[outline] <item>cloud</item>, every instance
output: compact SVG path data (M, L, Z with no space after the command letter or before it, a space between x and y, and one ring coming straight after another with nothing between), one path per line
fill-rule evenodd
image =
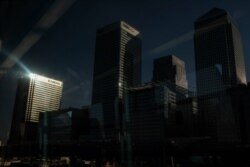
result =
M159 46L149 51L149 54L153 55L154 54L158 54L170 49L175 47L187 41L192 39L193 37L193 35L194 31L190 31L172 40L162 44L162 45Z

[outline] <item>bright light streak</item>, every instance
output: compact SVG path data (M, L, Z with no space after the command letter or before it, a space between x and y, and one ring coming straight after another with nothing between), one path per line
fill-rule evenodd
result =
M1 69L5 69L8 70L17 63L28 75L31 71L18 59L21 59L23 55L25 55L30 49L32 47L39 41L43 34L42 33L38 33L34 30L39 29L41 29L45 31L46 31L51 27L53 26L55 22L57 22L60 17L77 1L75 0L58 0L54 2L54 3L42 17L33 28L23 39L17 46L13 51L12 53L7 52L7 51L0 47L1 51L8 57L0 66ZM0 79L4 74L4 73L0 71ZM1 41L0 44L1 46Z
M178 37L165 43L164 43L161 45L149 51L149 54L158 54L164 52L181 44L187 41L192 39L193 35L193 33L195 32L191 31L186 33Z
M19 66L19 67L25 71L25 73L30 74L31 72L27 66L22 62L21 62L19 58L17 58L17 57L6 50L4 49L2 49L2 53L7 57L10 59ZM11 68L7 65L3 65L0 67L8 69Z

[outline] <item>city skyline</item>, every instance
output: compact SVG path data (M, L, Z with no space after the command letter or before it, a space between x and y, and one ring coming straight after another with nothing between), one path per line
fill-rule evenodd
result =
M232 2L223 7L222 3L196 3L196 7L177 8L190 3L184 2L177 7L175 1L153 3L149 0L143 4L138 2L125 4L121 1L120 7L114 2L106 6L103 2L88 3L80 0L64 0L54 2L39 0L32 4L38 10L29 10L20 15L20 21L9 24L9 27L23 25L15 31L0 25L0 133L1 163L9 162L14 163L14 158L20 164L41 164L50 166L54 163L71 166L87 164L98 167L107 166L118 167L122 166L133 167L156 166L160 167L171 166L226 166L230 164L249 165L248 156L250 140L250 116L249 112L250 84L246 79L250 77L249 56L250 51L245 42L249 40L245 34L250 34L250 24L247 19L248 12L242 12L244 7L241 2L241 13L231 13ZM83 9L83 4L94 5L95 12L87 10L87 15L79 15ZM25 9L25 3L20 2L15 11L9 18L15 18L15 14ZM35 16L22 22L21 17L31 14ZM109 19L95 20L95 17L109 16ZM6 2L5 12L14 3ZM162 43L165 38L170 38L178 34L178 36ZM8 19L1 19L8 25ZM237 24L245 18L244 24ZM155 12L148 12L153 7ZM122 10L130 7L130 11ZM114 18L111 13L117 14ZM167 17L170 21L164 22Z
M75 102L70 102L70 100L65 100L66 103L63 103L69 106L71 105L76 106L81 106L85 104L89 104L90 99L91 95L83 93L80 94L81 91L82 92L88 92L88 90L91 86L91 82L90 80L86 80L86 76L90 74L86 74L82 75L80 71L86 71L84 70L78 70L82 68L77 67L69 68L66 65L64 69L63 68L64 74L65 74L71 78L73 78L70 82L73 82L67 85L72 85L67 88L72 88L73 92L75 85L76 87L75 89L80 90L79 92L79 95L75 96L76 97L77 97ZM149 36L153 36L151 35L147 36L146 34L149 34L144 32L143 34L144 34L143 42L146 43L146 46L144 46L143 57L143 61L149 63L143 63L144 69L142 75L143 73L143 80L144 82L151 79L152 76L152 59L148 57L155 57L151 55L153 54L147 54L149 53L145 51L145 47L148 48L153 48L148 50L157 52L156 51L154 48L148 46L149 41L153 39L154 40L157 36L153 38L149 39ZM183 29L180 31L178 31L178 33L172 35L167 36L170 37L168 39L174 38L180 36L177 34L181 34L184 33L184 37L187 31L188 30L192 30L188 28L187 29ZM166 53L170 53L168 54L173 53L182 58L184 54L183 53L179 54L178 52L180 51L174 52L171 48L168 52L168 50L164 51L165 53L161 53L157 55L162 56ZM136 21L132 19L127 19L129 20L124 19L133 25L134 25L140 29L141 29L142 25L140 25L141 23L136 23ZM55 75L50 70L51 67L48 66L48 69L45 69L44 72L40 72L43 74L50 73L49 75L51 76ZM192 74L195 71L189 69L192 64L192 63L188 62L187 72L190 76L190 71L191 71ZM37 65L40 63L35 63L31 69L33 68L35 72L38 71L40 66ZM75 82L78 84L74 85L74 82L74 73L78 75L82 80L76 80ZM28 53L29 56L33 51L34 54L35 52L40 50L40 47L37 46L33 49L32 49L31 53ZM199 17L202 13L203 15L205 10L201 12L201 8L200 10L200 14L197 14L191 18L195 18L193 21ZM101 22L103 23L97 23L100 25L104 25L110 22L105 20ZM31 63L27 63L28 55L27 58L24 57L25 60L24 61L26 65L32 66ZM68 96L64 96L69 99L72 97L72 93L69 93ZM60 69L59 67L55 67L55 68L59 68L53 72L58 73L59 73ZM164 41L168 41L164 38L168 37L166 36L163 38L161 38L161 40L164 44ZM188 76L188 80L191 85L192 86L194 82L190 81L190 79ZM60 22L57 27L64 22L68 22L65 20ZM83 67L83 69L89 68L89 64L88 66ZM84 99L83 100L79 100L80 98L78 97L84 97ZM46 39L43 40L43 38L41 43L43 43L47 40ZM179 17L183 16L185 15L181 14L176 17ZM154 46L156 46L159 44L156 44L157 42L153 42L155 43ZM164 34L165 33L167 33L163 31L159 31ZM194 24L192 23L194 22L189 22L190 25ZM150 67L151 65L151 68L146 68L145 70L145 66L148 67ZM66 92L70 92L71 91L66 89ZM145 31L145 28L142 28L142 31ZM54 32L57 30L55 29L51 31ZM92 38L95 36L91 35L91 39ZM157 34L157 32L155 32L152 34ZM63 77L58 75L60 77L56 77L58 78ZM191 39L193 38L191 37L187 37ZM140 24L139 25L138 27L136 24ZM110 17L110 20L113 20L113 18L111 19ZM92 45L93 43L93 38L92 40ZM187 58L191 60L193 59L189 58ZM69 82L68 79L67 78L67 82ZM160 39L158 42L159 43L160 43ZM192 47L189 48L192 50ZM98 26L96 27L100 27L102 26ZM146 35L146 39L144 39L145 37ZM249 71L247 74L249 75ZM130 20L132 20L132 23L131 22ZM52 64L53 66L53 63L49 63ZM93 32L95 30L94 28ZM246 38L245 35L244 38ZM186 48L185 45L184 48ZM91 47L89 48L94 48L92 47ZM75 52L73 51L72 51L73 53ZM81 55L77 54L78 55L80 56ZM84 87L84 88L82 87L83 85ZM77 94L77 92L74 93ZM153 29L152 27L151 30ZM47 39L48 41L48 36ZM187 59L186 57L185 60Z

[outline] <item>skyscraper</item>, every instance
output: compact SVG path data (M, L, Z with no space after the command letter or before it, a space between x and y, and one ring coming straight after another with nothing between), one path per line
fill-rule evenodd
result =
M39 121L39 116L40 112L53 111L58 110L60 106L62 92L63 84L61 81L56 80L35 74L29 74L31 75L19 79L18 84L13 115L11 130L10 137L10 142L32 140L36 138L37 134L36 126Z
M165 56L154 60L153 79L153 81L159 81L163 82L164 81L168 81L173 83L179 86L187 89L187 82L186 77L185 62L173 55L168 55L170 56Z
M197 91L198 95L204 95L209 94L213 92L224 90L226 88L234 86L242 83L246 84L246 80L244 60L240 32L239 32L236 24L229 14L225 10L214 8L196 20L195 25L195 32L194 36L195 54L196 71L197 83Z
M131 86L138 85L141 81L141 45L140 32L134 28L123 21L119 21L112 24L106 26L97 30L96 37L95 55L94 68L93 87L92 96L92 105L94 109L98 108L99 111L95 110L95 116L98 111L101 119L102 118L101 124L103 124L105 132L105 137L111 137L115 135L115 130L119 129L120 115L118 111L120 107L119 102L123 97L125 89Z
M240 129L238 112L233 105L232 97L228 93L226 90L239 84L246 84L246 80L245 69L241 37L236 24L229 14L225 10L214 8L199 18L195 23L195 31L194 38L195 54L196 76L197 84L198 106L201 127L200 131L202 135L209 136L217 142L236 142L240 141L239 129Z

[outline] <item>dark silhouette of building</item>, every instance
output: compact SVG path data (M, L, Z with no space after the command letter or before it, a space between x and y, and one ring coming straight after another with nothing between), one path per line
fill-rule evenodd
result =
M185 66L185 62L173 55L168 55L170 56L165 56L154 60L153 78L153 82L161 82L168 81L173 83L177 85L186 89L187 89L187 84Z
M227 94L232 98L232 106L234 110L234 114L238 117L240 133L241 143L244 144L249 144L250 142L250 115L249 111L250 105L249 100L250 102L250 87L249 83L248 85L241 84L243 85L238 85L234 87L227 90Z
M239 32L236 24L232 18L225 10L214 8L199 18L197 20L194 25L195 29L194 39L195 51L195 63L196 69L197 87L197 91L198 95L203 95L222 90L226 88L234 86L238 84L246 84L246 79L243 52L240 32Z
M10 135L9 138L9 143L14 145L29 142L35 142L37 138L38 134L38 129L39 116L40 112L51 111L58 110L60 106L63 84L61 81L56 80L35 74L29 74L29 76L25 76L19 79L18 84L15 102Z
M126 105L128 105L130 120L131 125L130 125L132 137L138 142L146 141L150 142L161 141L168 138L188 137L192 136L191 130L186 130L191 126L187 124L192 124L192 119L186 114L196 114L195 108L194 103L192 103L193 98L187 98L190 100L187 100L186 96L180 92L177 92L176 89L171 89L167 84L163 83L151 83L128 89L128 97Z
M97 30L96 35L95 57L94 66L93 88L92 95L92 107L94 110L91 109L91 116L95 115L99 119L97 119L104 129L103 137L110 138L116 138L121 124L121 107L120 103L123 98L125 89L131 86L138 85L141 81L141 45L140 32L134 28L123 21L119 21L112 24L106 26Z
M238 113L237 115L238 110L235 110L234 105L233 97L226 92L227 89L237 86L239 84L246 84L246 80L245 69L241 37L236 24L231 17L225 10L214 8L199 18L195 23L194 43L195 47L195 61L197 85L198 104L200 127L200 134L208 137L215 142L223 142L225 143L240 142L240 127Z
M88 135L89 133L89 107L85 107L81 109L75 108L71 108L53 111L49 111L41 113L40 112L40 117L39 126L43 132L46 132L49 141L55 142L60 141L65 141L69 142L72 140L79 140L82 135Z
M182 146L192 141L195 133L195 120L197 116L197 105L195 99L190 97L188 99L182 91L176 91L176 87L173 83L161 82L159 83L150 83L130 88L127 93L125 100L124 132L123 140L126 140L124 148L129 155L133 155L133 158L146 156L144 160L147 162L146 155L153 157L157 156L159 164L156 166L165 166L164 162L167 156L163 154L167 150L171 152L172 146L176 144Z

